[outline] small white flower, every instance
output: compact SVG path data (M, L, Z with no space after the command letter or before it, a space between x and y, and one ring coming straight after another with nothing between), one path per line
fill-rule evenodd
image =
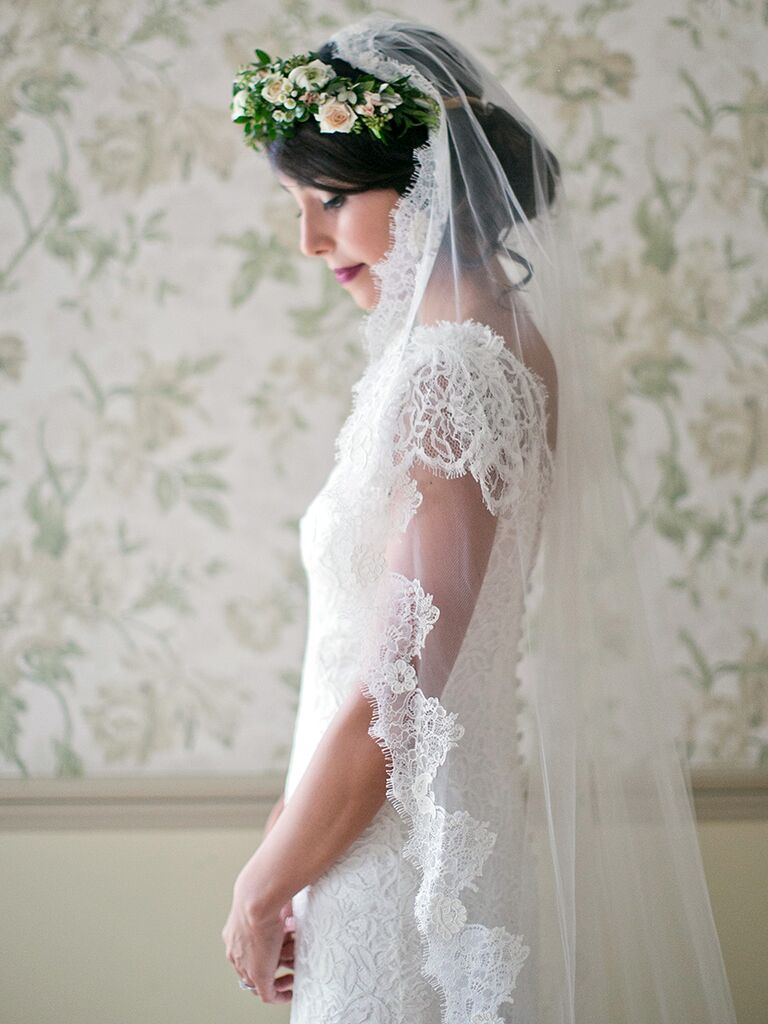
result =
M340 132L349 133L357 118L356 112L347 104L330 100L320 106L315 116L316 120L320 123L320 133L327 133Z
M264 79L261 92L262 97L272 104L278 104L283 103L286 98L290 96L290 85L287 79L279 75L270 75Z
M296 108L297 102L294 98L290 97L286 97L283 101L283 108L290 110Z
M321 88L329 82L335 75L334 69L320 60L316 59L307 64L296 67L289 74L289 80L300 88L307 90L315 88Z
M414 690L417 684L417 678L415 668L403 659L397 659L394 663L387 665L385 669L385 675L393 692L398 693L408 692Z
M239 90L233 97L231 102L232 120L245 115L246 111L247 90Z
M358 98L356 93L352 90L341 88L336 95L336 99L340 102L353 104L357 103Z

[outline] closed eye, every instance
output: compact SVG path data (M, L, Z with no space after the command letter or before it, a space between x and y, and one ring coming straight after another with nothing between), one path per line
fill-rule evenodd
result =
M336 209L340 208L344 203L346 198L343 194L339 194L322 203L324 210ZM296 215L298 219L303 215L301 210Z
M345 199L344 195L339 194L335 196L331 199L323 203L323 209L333 209L338 208L343 205Z

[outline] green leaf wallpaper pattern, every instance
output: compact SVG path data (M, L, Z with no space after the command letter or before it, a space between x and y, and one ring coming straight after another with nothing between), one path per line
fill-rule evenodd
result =
M289 750L306 626L305 583L298 551L297 521L332 465L333 442L363 363L356 308L327 272L299 256L294 212L259 158L243 147L227 111L231 75L257 46L280 54L317 46L333 29L370 9L365 0L250 4L240 0L34 0L3 8L0 19L0 771L5 777L280 772ZM660 554L659 589L669 620L657 625L666 678L680 690L680 729L693 763L768 767L768 278L765 271L768 216L768 8L751 0L609 0L526 3L513 0L429 0L418 16L469 43L502 77L562 157L583 257L590 321L600 346L614 436L637 540L652 537Z

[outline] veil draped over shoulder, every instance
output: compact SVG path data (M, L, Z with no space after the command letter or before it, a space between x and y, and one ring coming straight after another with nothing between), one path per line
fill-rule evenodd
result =
M459 45L417 24L373 15L337 33L331 41L339 58L386 81L404 77L439 103L439 122L417 153L417 176L393 212L391 250L375 268L381 297L362 325L368 364L354 390L352 411L341 432L326 497L334 511L323 571L342 626L331 641L351 665L348 684L361 686L374 710L370 731L388 757L388 797L409 828L403 855L420 873L413 911L421 941L422 973L440 997L441 1024L731 1024L735 1019L701 862L685 765L670 726L672 711L654 659L595 353L582 321L578 262L557 162L541 134L501 85Z

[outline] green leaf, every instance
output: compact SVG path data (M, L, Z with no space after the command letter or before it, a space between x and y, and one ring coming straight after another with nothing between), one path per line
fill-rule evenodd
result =
M157 474L155 481L155 495L161 508L166 512L179 500L180 492L179 481L175 474L165 470L161 470Z
M714 114L703 92L696 82L686 69L681 69L679 74L690 90L695 104L700 114L699 119L684 107L684 111L694 123L699 125L703 130L709 134L713 130L715 118Z
M261 276L261 267L257 261L251 260L242 264L232 284L230 291L230 302L233 307L239 306L251 296L260 280Z
M689 489L686 474L673 452L658 454L658 461L661 467L663 476L660 491L661 496L671 505L675 504L678 500L686 495Z
M747 309L738 320L738 326L746 327L754 325L768 319L768 286L763 285L761 289L751 298Z
M654 525L659 534L681 547L685 541L690 524L689 517L684 513L675 509L666 509L656 513L653 517Z
M65 95L65 89L82 88L82 83L72 72L66 72L59 74L42 72L36 77L21 81L21 90L25 95L31 108L37 113L45 115L60 112L70 113L70 108Z
M231 446L226 445L207 449L201 449L193 453L190 457L191 461L197 464L204 464L218 461L226 455L231 450Z
M225 480L210 473L200 472L182 472L181 477L184 484L191 488L195 488L221 490L227 490L229 486Z
M53 687L62 682L73 683L74 678L66 660L84 654L82 648L74 641L68 641L48 643L36 640L23 652L22 661L25 677L42 685Z
M228 516L225 509L220 503L208 498L196 495L189 495L187 498L188 504L199 514L220 528L228 528L229 525Z
M751 519L758 521L763 521L768 520L768 492L764 491L753 498L749 513Z
M677 355L665 356L658 356L654 354L642 354L637 357L630 367L635 391L654 399L659 400L667 396L679 397L679 389L672 375L690 370L690 364L682 357Z
M72 218L81 209L77 194L64 173L59 171L49 171L48 176L54 197L52 209L55 216L60 223Z
M82 760L73 748L66 742L54 737L51 741L56 761L55 772L57 778L78 778L84 776L84 768Z
M37 527L37 533L33 541L34 547L38 550L44 551L58 558L62 554L68 543L68 539L62 502L58 497L44 498L41 492L42 483L38 482L29 489L24 504L24 508Z
M640 234L646 240L646 248L642 255L644 262L656 267L664 273L670 270L678 256L674 238L673 225L668 215L661 216L653 214L649 208L649 198L644 198L639 204L634 218L634 222Z
M16 162L13 150L23 139L22 133L4 122L0 122L0 189L6 191L11 183Z
M0 686L0 752L6 760L18 763L19 757L17 749L17 740L21 731L19 720L20 714L27 709L27 703L5 686Z

